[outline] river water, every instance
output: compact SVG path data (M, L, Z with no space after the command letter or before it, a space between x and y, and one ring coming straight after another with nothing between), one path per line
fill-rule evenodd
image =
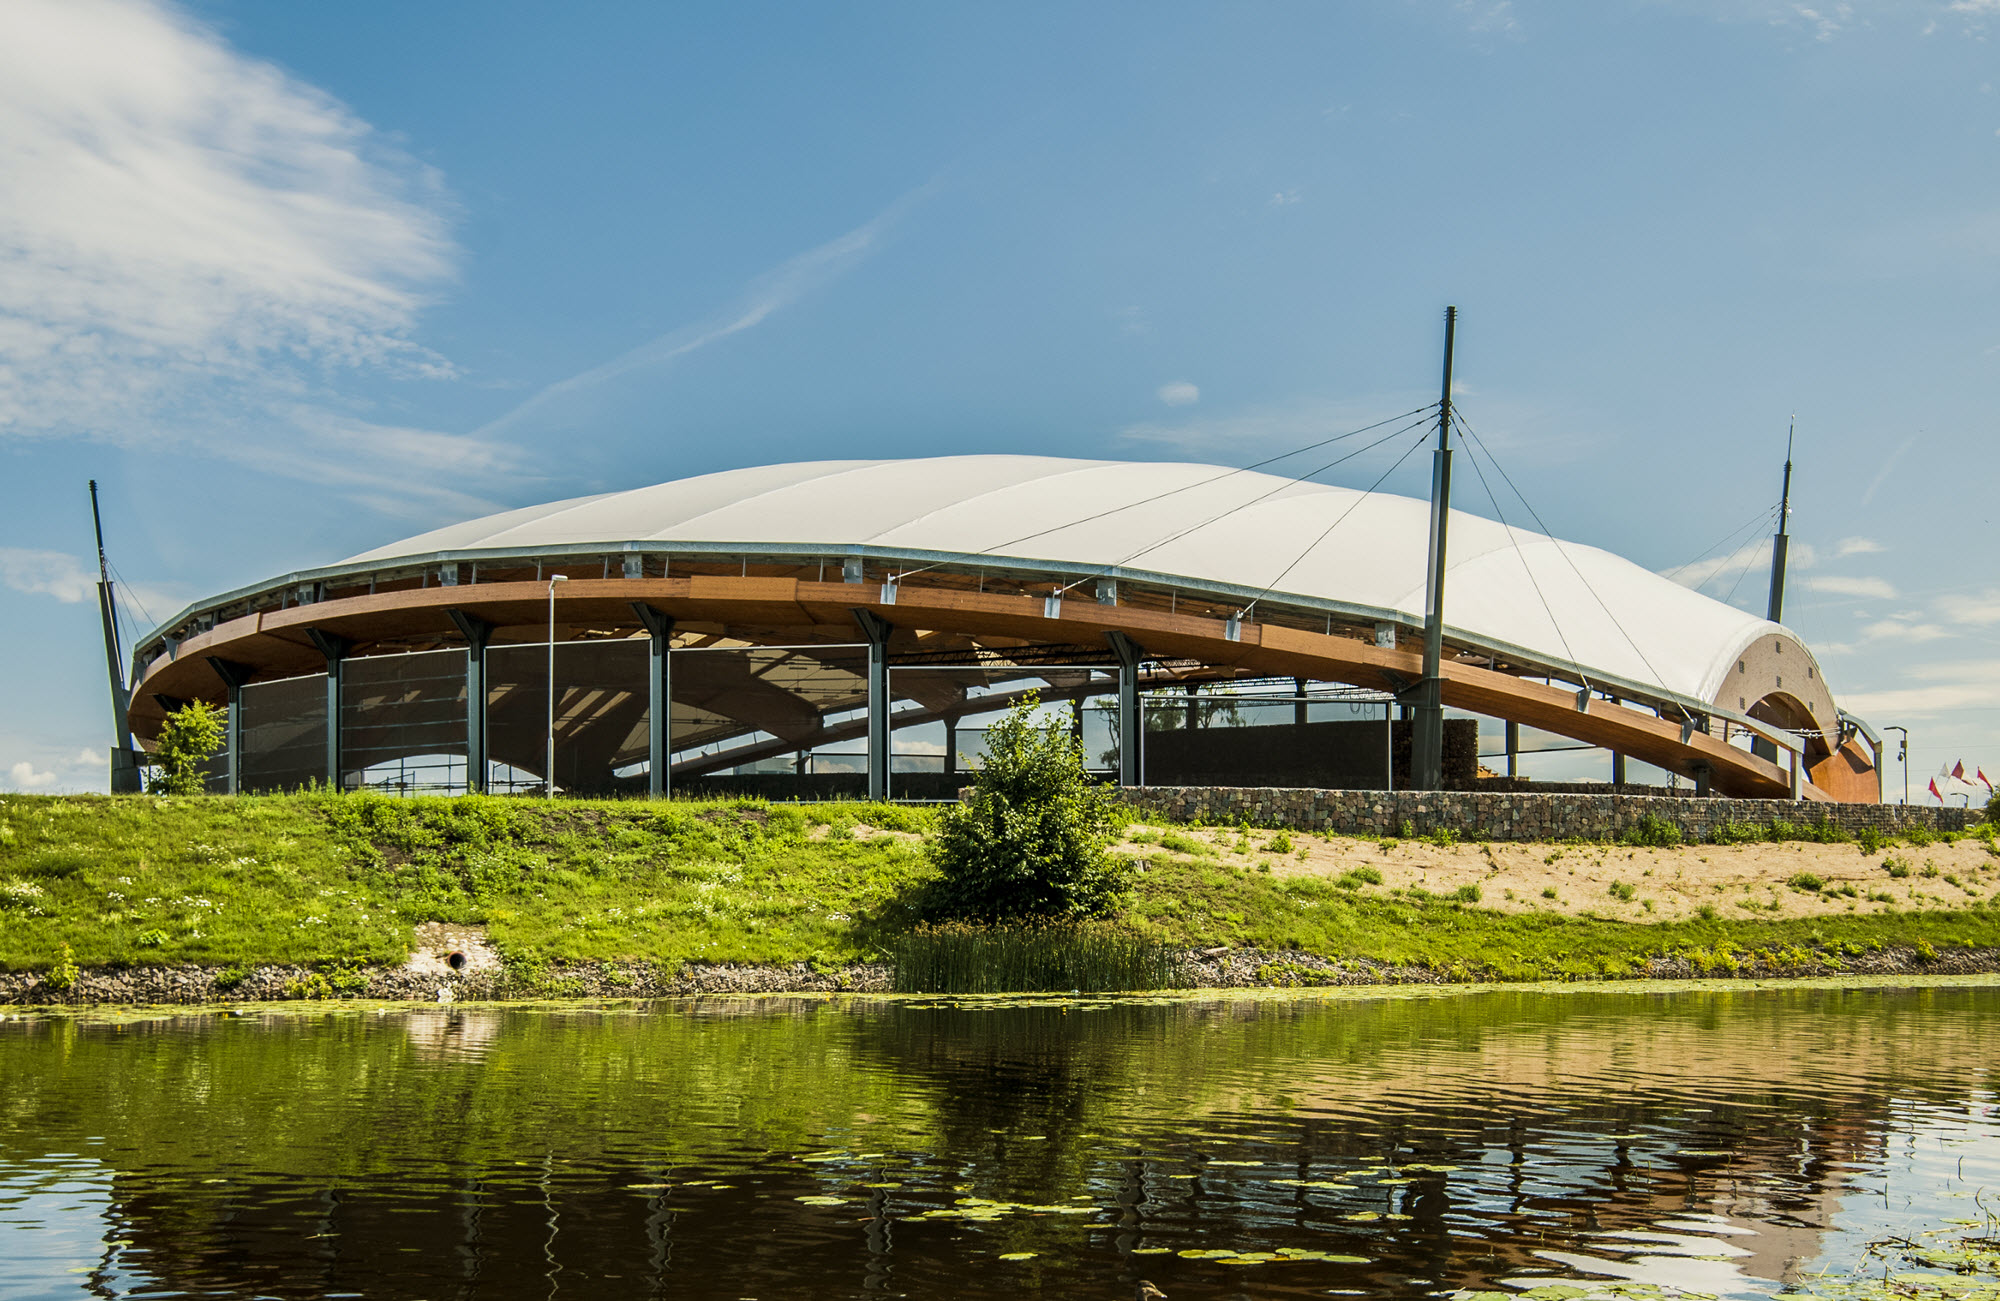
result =
M1133 1297L1143 1278L1173 1301L1195 1298L1445 1295L1463 1289L1523 1292L1565 1283L1594 1295L1760 1297L1821 1272L1869 1271L1866 1243L2000 1205L2000 985L1988 980L1923 987L1671 987L1059 999L761 998L606 1006L274 1008L165 1015L15 1016L0 1023L0 1295L9 1301L90 1296L532 1298Z

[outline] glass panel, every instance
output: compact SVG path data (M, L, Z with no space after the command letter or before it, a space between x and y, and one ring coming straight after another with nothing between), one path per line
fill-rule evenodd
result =
M1238 691L1226 684L1204 686L1192 697L1178 691L1149 692L1143 704L1147 732L1141 781L1150 785L1204 785L1342 789L1386 789L1391 759L1390 706L1383 697L1316 690L1301 698L1297 693ZM1401 766L1407 769L1407 739L1398 741ZM1401 773L1397 783L1407 784L1407 773Z
M243 710L241 784L244 791L288 791L325 780L326 674L318 673L297 678L247 685L241 690Z
M558 793L585 795L643 794L648 786L650 648L647 638L557 644L555 648L555 788ZM497 791L542 791L549 731L548 645L491 647L487 657L488 788Z
M892 732L890 789L894 799L953 799L968 770L981 766L986 728L1023 692L1032 689L1040 693L1044 716L1064 717L1081 730L1086 768L1101 775L1116 773L1118 761L1117 669L1091 666L1031 667L1008 665L891 667L890 683L900 713L944 713L955 721L949 733L943 720L898 727Z
M674 651L672 664L674 783L677 790L788 799L860 798L866 791L867 648L860 644L768 647L705 647Z
M461 649L354 658L343 663L341 704L343 788L353 789L365 787L396 793L462 793L466 789L467 711L465 698L467 654Z

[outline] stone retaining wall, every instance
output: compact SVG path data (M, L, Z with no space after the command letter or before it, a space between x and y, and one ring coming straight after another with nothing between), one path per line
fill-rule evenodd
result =
M1409 831L1422 836L1446 829L1469 841L1551 841L1616 839L1649 816L1675 825L1687 841L1707 841L1722 824L1830 823L1852 836L1870 827L1887 836L1911 830L1961 832L1981 822L1982 809L1604 794L1534 794L1515 792L1397 792L1241 787L1132 787L1121 792L1125 803L1143 812L1181 822L1238 823L1368 837L1395 836Z

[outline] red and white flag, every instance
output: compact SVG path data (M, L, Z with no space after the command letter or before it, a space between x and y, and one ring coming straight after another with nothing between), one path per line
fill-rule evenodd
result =
M1952 769L1950 775L1953 777L1962 781L1965 777L1962 761L1958 761Z
M1937 779L1933 778L1929 783L1929 793L1942 804L1943 796L1940 791L1937 783Z
M1984 785L1990 792L1994 789L1992 781L1983 773L1983 767L1976 769L1976 779Z

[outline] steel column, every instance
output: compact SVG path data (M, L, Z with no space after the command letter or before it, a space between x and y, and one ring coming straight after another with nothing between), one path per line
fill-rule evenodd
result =
M1138 690L1138 679L1142 651L1129 637L1117 630L1105 634L1119 664L1119 785L1134 786L1140 784L1142 767L1141 748L1143 737Z
M642 602L632 602L632 608L649 635L651 657L649 677L649 798L662 799L671 797L671 642L674 620L663 612Z
M225 741L227 750L226 783L227 794L239 794L241 789L242 703L242 688L251 673L247 667L219 657L204 657L228 689Z
M485 622L456 608L446 612L465 638L467 645L466 684L467 708L466 735L467 792L478 793L485 789L489 752L486 722L486 704L488 695L487 652L493 627Z
M1505 747L1508 778L1518 777L1519 737L1519 723L1508 720L1505 724Z
M326 661L326 745L325 766L328 784L336 791L344 790L342 763L341 708L343 663L351 644L347 639L317 628L306 628L306 633Z
M1443 782L1443 714L1441 665L1452 450L1450 445L1452 372L1456 308L1447 307L1441 401L1438 416L1438 445L1434 455L1430 523L1430 549L1427 581L1422 680L1416 694L1412 762L1412 788L1423 791L1439 790Z
M868 798L873 801L888 800L890 792L890 776L891 706L887 653L887 642L893 628L872 611L859 609L852 612L868 644L868 703L867 786Z

